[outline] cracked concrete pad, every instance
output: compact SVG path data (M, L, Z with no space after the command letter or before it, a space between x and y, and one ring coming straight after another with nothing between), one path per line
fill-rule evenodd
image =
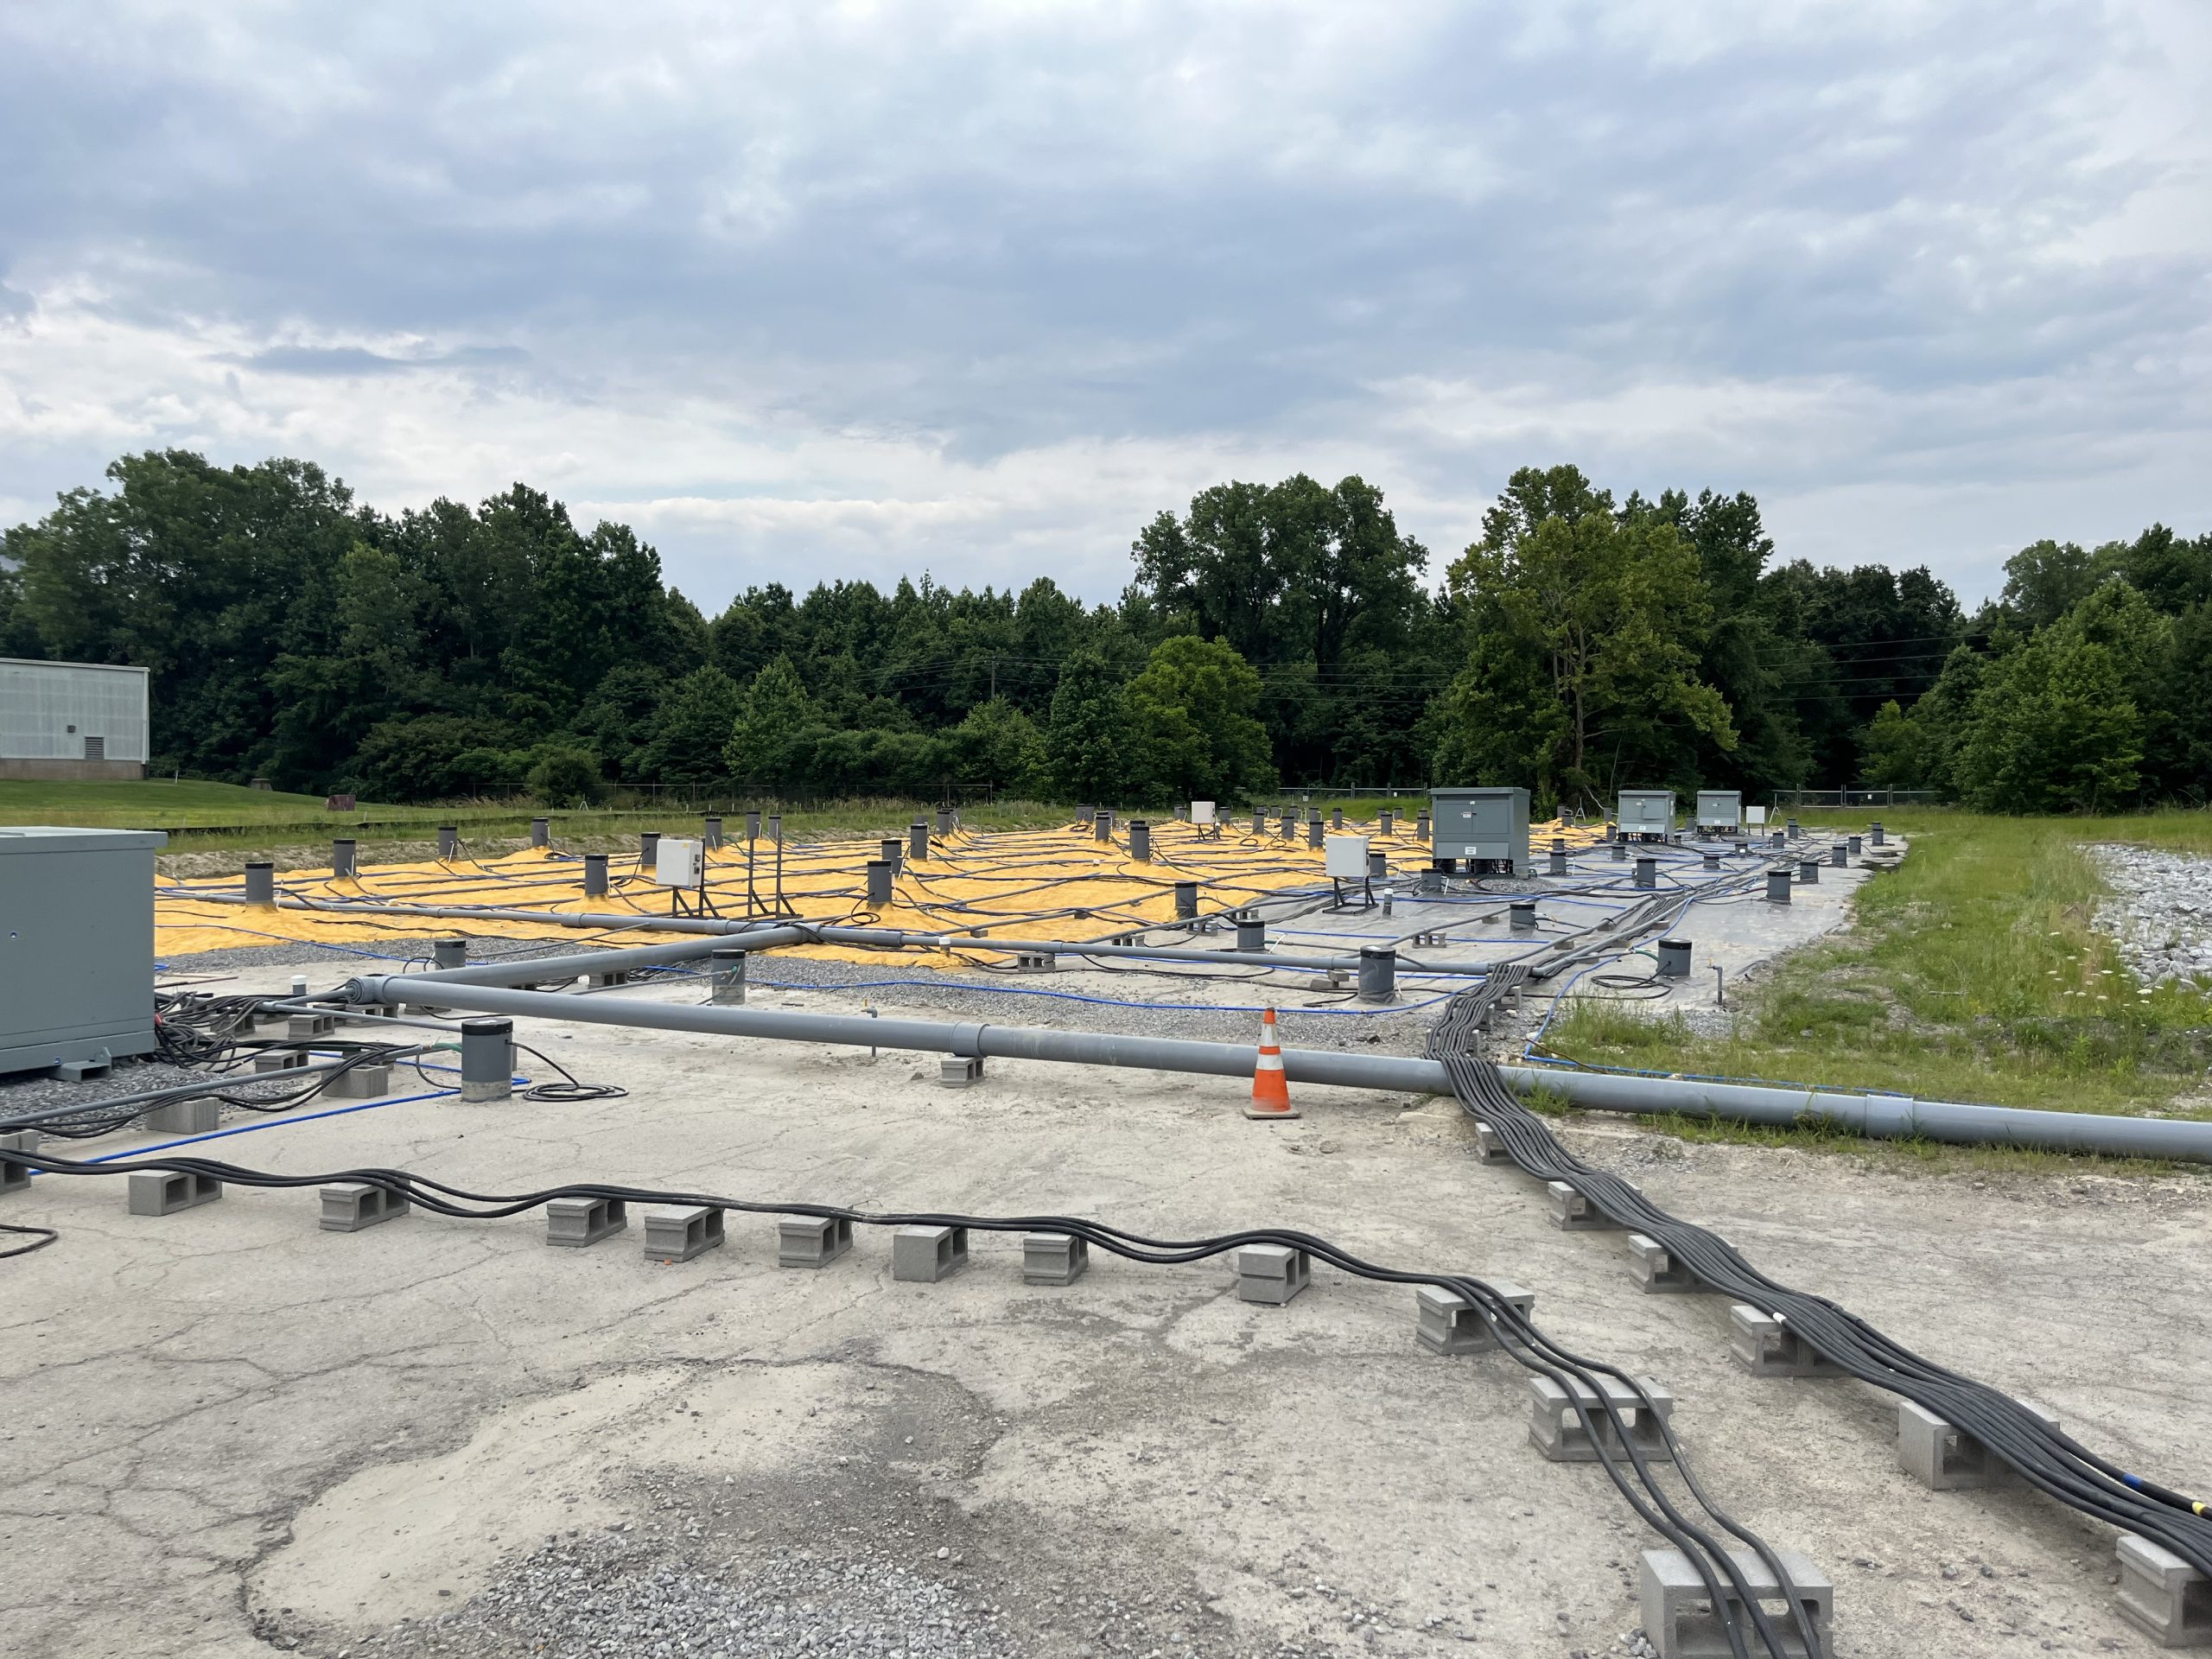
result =
M416 1659L586 1652L587 1602L638 1607L712 1583L726 1607L759 1585L817 1586L819 1653L842 1652L837 1584L909 1576L992 1629L995 1652L1427 1655L1611 1652L1632 1623L1635 1553L1653 1541L1594 1467L1548 1464L1528 1447L1526 1376L1502 1354L1443 1360L1416 1347L1412 1294L1319 1266L1312 1289L1283 1309L1240 1304L1221 1264L1142 1265L1098 1252L1083 1281L1049 1291L1021 1282L1018 1238L976 1234L970 1271L939 1285L895 1284L880 1230L819 1273L779 1269L770 1218L733 1212L727 1248L681 1266L645 1262L632 1236L585 1251L547 1249L540 1216L458 1221L424 1212L356 1236L321 1232L314 1190L230 1190L224 1202L163 1220L124 1216L119 1179L40 1176L4 1217L58 1227L58 1245L7 1263L0 1339L0 1644L30 1654L244 1659L277 1649ZM388 1164L488 1192L594 1179L742 1197L1019 1216L1081 1212L1159 1237L1268 1224L1309 1229L1378 1263L1490 1272L1533 1288L1537 1321L1567 1345L1660 1379L1700 1478L1751 1527L1811 1555L1837 1579L1838 1656L2099 1654L2134 1640L2110 1607L2110 1533L2019 1490L1929 1494L1896 1468L1893 1399L1852 1382L1751 1379L1729 1363L1719 1299L1642 1295L1618 1235L1560 1233L1527 1177L1475 1163L1465 1116L1435 1102L1309 1089L1300 1123L1249 1125L1236 1083L995 1062L979 1087L949 1092L899 1058L524 1022L518 1035L627 1100L469 1107L432 1099L254 1129L202 1150L302 1178ZM2196 1304L2212 1200L2201 1177L1937 1175L1796 1151L1678 1144L1612 1119L1562 1119L1571 1145L1735 1240L1774 1275L1840 1300L1916 1350L2053 1407L2086 1443L2185 1491L2212 1487L2212 1335ZM575 1592L552 1624L545 1586ZM277 967L238 988L280 989Z

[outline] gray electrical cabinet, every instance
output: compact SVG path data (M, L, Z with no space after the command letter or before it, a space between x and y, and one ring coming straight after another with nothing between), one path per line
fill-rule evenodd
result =
M1522 875L1529 871L1530 808L1529 791L1516 786L1441 788L1432 791L1432 856L1440 868L1463 859L1472 867L1485 864Z
M154 856L168 838L162 832L35 826L0 826L0 1073L104 1060L154 1052Z
M1733 833L1742 827L1742 795L1738 791L1699 791L1695 798L1694 823L1697 828Z
M1621 791L1618 798L1617 821L1621 836L1665 837L1673 833L1675 798L1672 791L1662 790Z

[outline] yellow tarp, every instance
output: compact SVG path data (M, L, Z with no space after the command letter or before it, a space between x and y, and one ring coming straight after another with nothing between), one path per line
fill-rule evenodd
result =
M1309 847L1302 822L1294 837L1249 834L1249 819L1210 839L1181 821L1154 823L1149 862L1130 858L1125 824L1103 842L1087 827L1015 832L954 831L896 876L893 903L874 909L866 901L866 863L881 855L879 841L850 838L787 845L782 849L781 897L802 919L934 932L983 929L1001 937L1075 941L1173 920L1173 884L1196 880L1201 908L1210 913L1287 889L1325 887L1323 850ZM288 939L403 960L428 957L426 940L447 933L567 941L581 950L602 944L652 944L683 937L652 925L678 901L632 855L610 856L607 894L586 898L582 856L533 849L493 858L368 867L343 880L326 869L279 872L277 907L212 902L202 894L244 895L243 878L163 879L156 882L156 951L165 957ZM765 837L751 846L748 912L748 849L741 841L708 854L709 912L735 920L774 912L779 849ZM407 913L401 906L426 906L636 917L635 925L591 925L481 916L435 918ZM1397 871L1427 868L1430 852L1405 823L1384 837L1370 824L1348 824L1346 833L1369 833ZM851 961L890 961L887 954L836 946L809 946L803 953ZM342 911L294 907L292 899L351 906ZM687 913L696 909L696 891L680 897ZM1592 838L1589 831L1566 831L1576 845Z

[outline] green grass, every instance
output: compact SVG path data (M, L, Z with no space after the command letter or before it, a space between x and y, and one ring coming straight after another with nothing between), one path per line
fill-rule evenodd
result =
M174 828L291 821L324 813L323 798L258 790L214 782L149 779L143 780L67 781L0 780L0 823L67 824L95 827Z
M1555 1052L1591 1064L1894 1090L1931 1097L2100 1113L2162 1109L2203 1081L2212 1054L2212 1001L2196 988L2139 988L2091 921L2103 887L2083 848L2091 842L2125 842L2212 853L2212 814L2181 811L2101 819L2001 818L1936 809L1884 811L1885 825L1912 838L1912 853L1896 871L1874 876L1859 890L1853 927L1783 958L1771 975L1745 991L1733 1037L1700 1038L1677 1020L1646 1020L1598 1000L1574 1001L1553 1024L1546 1043ZM1802 812L1801 820L1838 829L1863 827L1865 813Z

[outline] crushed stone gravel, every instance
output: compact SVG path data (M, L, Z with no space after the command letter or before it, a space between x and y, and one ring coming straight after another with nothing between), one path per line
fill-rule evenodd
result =
M2115 844L2093 846L2091 855L2112 890L2095 912L2095 925L2113 938L2130 971L2144 985L2190 982L2212 986L2212 857Z

